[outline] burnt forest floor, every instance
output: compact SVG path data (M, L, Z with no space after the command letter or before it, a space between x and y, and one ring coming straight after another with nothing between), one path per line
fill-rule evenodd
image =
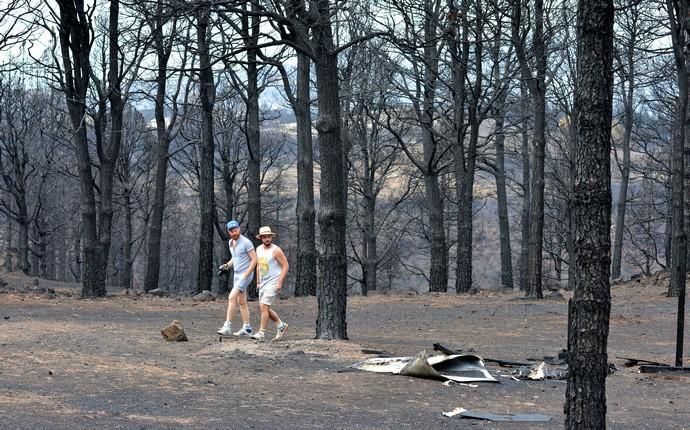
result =
M347 311L349 341L314 340L316 301L314 297L279 300L273 308L291 325L284 341L258 343L248 339L227 339L220 342L215 332L224 320L226 301L196 302L189 298L163 298L115 293L104 299L79 300L79 285L38 280L13 273L0 273L7 285L0 298L0 429L420 429L465 428L498 429L563 428L565 381L516 381L507 376L511 370L486 363L500 383L480 383L475 387L400 376L354 371L347 366L373 356L362 353L363 348L382 350L394 355L409 356L426 349L431 352L435 342L490 358L517 361L557 354L566 343L567 300L524 301L519 292L480 292L476 295L396 293L349 297ZM607 379L608 421L610 429L690 429L690 376L641 374L636 367L625 368L621 357L634 357L672 364L675 351L676 300L664 297L665 286L632 283L612 287L613 300L610 323L609 360L620 369ZM441 413L458 407L492 413L535 413L553 416L549 423L503 423L444 417ZM165 342L159 330L173 320L180 320L189 338L189 342ZM258 304L251 301L252 324L258 328ZM690 336L686 335L686 351L690 350ZM52 288L56 294L42 292L42 288Z

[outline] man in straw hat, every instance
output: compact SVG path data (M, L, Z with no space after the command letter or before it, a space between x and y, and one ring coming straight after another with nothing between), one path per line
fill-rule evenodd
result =
M229 295L226 320L222 328L218 330L218 334L226 336L232 334L236 336L252 336L252 329L250 323L250 317L246 297L246 291L254 276L254 270L256 266L257 259L253 243L247 238L241 234L240 225L238 221L232 220L225 224L228 232L229 240L228 244L232 256L231 260L219 267L220 271L228 271L234 267L233 287ZM236 306L239 306L241 315L243 322L243 327L237 332L232 332L231 322L235 314Z
M277 333L274 340L281 340L288 328L288 324L282 321L277 314L271 307L278 293L282 287L288 272L289 265L285 256L281 248L272 243L275 234L270 227L266 226L260 228L257 237L263 243L256 248L256 254L258 259L257 268L257 286L259 290L259 298L261 315L260 326L260 330L251 337L257 340L265 340L265 332L269 319L276 323L277 327Z

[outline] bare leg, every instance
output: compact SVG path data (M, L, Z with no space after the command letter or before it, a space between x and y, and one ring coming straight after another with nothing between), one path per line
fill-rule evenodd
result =
M237 297L237 303L239 304L240 312L244 325L249 325L250 321L250 315L245 292L241 292Z
M268 323L270 311L270 306L262 303L260 306L261 313L260 330L265 331Z
M269 317L274 323L279 324L281 321L278 315L273 309L269 307Z
M228 300L228 305L226 317L226 321L231 321L235 314L235 307L237 300L238 295L242 293L237 289L233 288L229 295Z

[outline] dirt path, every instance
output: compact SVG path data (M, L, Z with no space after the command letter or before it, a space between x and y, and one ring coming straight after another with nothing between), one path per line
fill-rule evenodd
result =
M286 341L258 343L248 340L219 341L214 332L222 322L225 302L196 303L188 299L113 296L103 300L81 300L63 295L76 287L52 282L58 293L56 299L30 294L0 294L0 428L53 429L121 428L126 429L270 429L300 429L315 428L351 429L532 428L562 428L565 381L524 382L498 376L501 384L480 384L475 388L398 376L349 371L346 366L371 356L361 354L361 347L382 349L397 355L413 355L437 342L487 357L518 361L554 354L566 343L566 301L525 302L516 294L481 293L473 297L442 294L354 297L348 301L348 330L351 341L313 341L316 304L313 298L281 300L275 307L291 326ZM669 363L673 361L675 330L675 302L662 296L662 287L614 287L609 346L610 359L621 369L607 380L609 429L685 429L690 421L690 378L681 375L655 376L637 373L636 368L624 368L617 356L631 356ZM459 407L497 413L538 413L554 416L548 424L494 423L443 417L441 413ZM181 320L191 341L180 343L166 343L159 330L173 319ZM256 325L258 305L251 303L252 319ZM3 278L23 282L27 280L2 274ZM490 366L492 373L508 371ZM690 350L690 336L686 338L686 350Z

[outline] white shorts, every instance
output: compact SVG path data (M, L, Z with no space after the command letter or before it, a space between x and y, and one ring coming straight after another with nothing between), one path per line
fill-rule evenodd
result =
M250 276L245 279L243 279L242 274L237 275L239 276L234 276L233 281L233 289L238 289L242 292L246 292L248 287L251 283L253 279L254 275L253 276L253 272Z
M259 302L266 305L271 306L273 302L277 295L276 285L275 284L271 285L267 285L263 286L259 289Z

